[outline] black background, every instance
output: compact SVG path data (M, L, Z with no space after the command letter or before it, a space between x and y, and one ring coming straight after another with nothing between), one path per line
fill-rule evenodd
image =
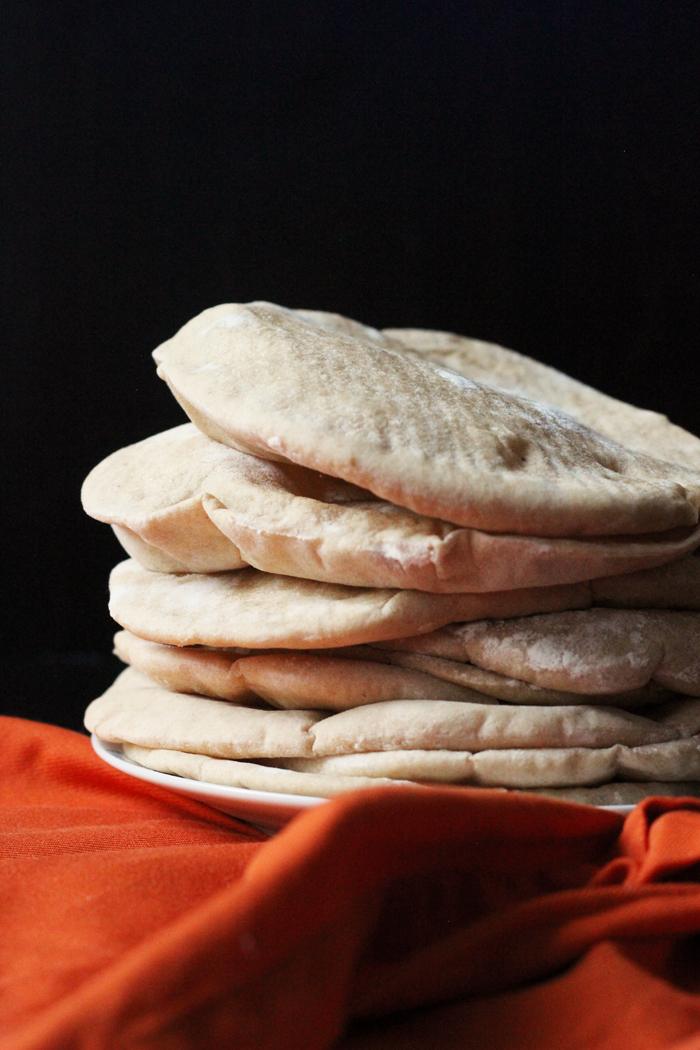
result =
M93 465L114 449L182 421L181 412L156 376L149 352L192 315L219 302L264 298L290 306L339 311L373 325L436 327L496 341L542 359L625 400L662 411L698 432L698 48L700 11L695 3L453 2L201 2L35 3L6 0L0 30L5 86L1 113L4 192L2 362L3 542L2 711L78 727L85 703L108 684L118 665L109 654L113 626L106 611L108 570L122 555L108 528L82 516L79 483Z

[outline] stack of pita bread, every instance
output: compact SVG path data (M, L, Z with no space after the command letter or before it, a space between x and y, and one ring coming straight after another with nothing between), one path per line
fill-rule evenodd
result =
M502 347L439 332L372 329L337 315L252 303L207 309L154 352L159 372L192 422L120 450L98 465L84 482L83 501L88 514L111 524L130 558L113 569L110 611L121 627L114 650L129 667L86 712L86 727L145 767L220 784L324 797L357 787L397 782L451 783L531 790L602 804L633 802L649 793L700 794L700 483L700 441L663 417L622 403Z

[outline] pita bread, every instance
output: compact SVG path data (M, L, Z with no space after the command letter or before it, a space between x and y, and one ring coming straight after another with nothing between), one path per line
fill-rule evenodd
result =
M516 788L583 786L607 783L616 778L626 780L679 782L700 780L700 738L695 737L651 746L629 747L615 745L606 749L582 748L556 749L534 749L517 751L494 750L473 755L474 770L472 783L482 786L498 786Z
M194 559L187 558L187 562L179 559L169 552L146 541L141 535L122 525L112 524L112 530L127 554L144 567L152 571L161 572L208 571L220 571L213 567L204 569L207 546L206 540ZM213 556L212 562L230 563L222 566L222 570L241 567L243 565L231 565L230 562L234 560L241 562L235 551L227 544L221 553L221 557ZM197 571L190 564L190 560L198 566ZM182 547L178 541L177 547Z
M655 796L668 797L700 797L700 782L667 783L656 781L637 783L615 781L598 787L578 788L552 788L528 789L532 793L559 800L600 807L624 805L635 805L646 798Z
M114 638L114 652L117 657L165 689L178 693L197 694L232 702L243 702L250 707L261 700L250 688L238 671L236 654L227 651L199 648L182 648L145 640L127 631L119 631Z
M85 715L86 728L107 742L127 742L150 748L172 749L230 759L312 755L312 742L308 731L324 715L309 711L270 711L253 709L216 700L167 691L132 668L127 668L104 694L89 705Z
M636 407L611 397L544 364L498 345L445 332L413 329L387 329L382 333L394 346L398 341L434 364L445 366L470 379L488 383L510 392L544 402L567 413L605 436L642 453L681 464L696 471L700 462L700 439L670 422L664 415Z
M671 609L700 611L700 556L690 555L675 562L649 570L589 581L591 604L610 608ZM460 625L456 624L420 636L372 643L374 649L398 651L403 650L436 657L451 661L465 661L469 659L461 640ZM463 675L448 679L468 684ZM419 663L401 663L421 670ZM439 674L440 663L430 673ZM391 662L401 662L396 656ZM509 695L502 699L512 700Z
M670 700L657 706L653 711L645 713L661 724L674 727L678 730L680 736L684 738L695 737L700 731L700 699L677 696Z
M469 379L483 382L515 394L539 401L561 410L607 437L644 454L678 463L696 471L700 462L700 438L672 423L662 414L637 407L614 398L530 357L493 343L436 330L389 328L379 331L337 314L318 311L294 310L297 316L331 332L349 335L386 348L405 349L436 365L446 367Z
M373 702L397 699L440 699L478 703L497 703L494 699L459 685L416 671L364 661L353 661L313 654L287 652L241 657L229 652L200 649L184 649L143 640L123 630L115 636L115 654L165 688L178 692L194 693L239 702L261 697L275 707L307 709L340 710Z
M700 499L700 474L629 451L552 409L471 381L408 354L342 334L329 332L271 303L215 306L192 320L154 353L159 373L198 428L221 443L267 459L293 462L343 479L410 510L472 528L544 536L641 534L696 524Z
M506 702L536 706L602 704L628 709L658 704L674 695L652 682L638 689L620 693L591 695L550 690L472 665L412 652L392 652L361 646L307 653L289 651L243 650L239 652L201 648L185 648L148 641L121 630L114 636L114 654L162 686L176 692L192 693L246 704L266 706L263 696L274 706L334 710L390 699L448 699L482 703ZM443 691L440 684L455 683L456 691Z
M119 624L144 639L182 646L199 644L221 648L230 646L306 649L348 645L429 631L452 621L527 614L535 611L580 607L588 604L587 585L577 584L496 593L438 595L415 591L354 588L263 573L251 568L214 575L193 574L181 575L150 572L131 560L118 564L110 576L110 613Z
M693 696L700 696L700 613L664 610L626 610L595 608L583 611L452 626L409 643L420 647L429 654L470 662L491 671L551 689L595 695L644 687L650 681L673 691Z
M471 753L471 761L461 753L452 767L460 781L487 787L528 788L603 784L617 778L625 780L681 782L700 780L700 738L696 735L685 739L668 741L651 745L629 746L614 744L608 747L538 747L489 749ZM410 751L387 752L394 757L384 765L378 757L382 752L336 756L321 761L317 758L281 761L299 769L340 772L345 769L380 770L385 773L392 768L406 777L411 768ZM448 751L436 750L435 772L442 770L443 778L447 781L449 766ZM414 779L433 779L426 775L418 776L421 759L417 759ZM340 716L333 716L314 730L319 732ZM700 706L695 702L695 725ZM357 767L350 764L352 760L358 760ZM505 709L496 709L500 715Z
M700 611L700 558L695 553L659 567L599 580L593 580L591 584L592 600L597 605L643 609L661 608L693 610Z
M340 711L359 706L392 700L430 699L493 705L496 701L473 690L416 671L364 661L351 661L314 654L296 653L280 653L240 658L238 662L238 671L252 690L275 707Z
M275 759L275 764L284 768L319 775L329 774L374 777L387 777L393 780L402 779L414 781L433 781L449 783L469 782L473 773L473 761L471 753L464 751L432 750L399 750L338 755L319 758L295 759Z
M410 781L393 777L340 773L340 769L352 769L351 762L359 760L358 767L366 770L393 769L397 773L412 770L425 782L431 779L474 786L529 791L596 805L628 804L653 794L687 796L697 793L700 773L700 740L696 738L643 749L627 748L617 745L604 749L572 748L492 750L475 754L435 751L431 753L406 751L337 756L324 759L275 759L279 765L231 761L167 749L147 749L124 743L123 749L128 758L150 768L198 780L257 790L328 797L360 787L407 785ZM632 767L640 751L646 756L635 763L640 769L645 766L647 777L636 782L619 780L625 767ZM664 769L670 770L669 780L661 781ZM450 769L455 773L455 780L446 780ZM336 767L324 767L325 762L339 763ZM286 765L301 767L288 771Z
M680 742L689 755L698 744L684 741L637 749L612 747L604 750L583 748L483 751L475 754L465 751L433 750L406 750L371 752L312 758L274 759L275 764L302 772L322 774L377 776L423 781L441 781L447 783L469 783L487 786L529 787L533 785L592 783L613 776L621 769L641 768L646 763L655 776L670 768L678 754ZM682 793L681 788L674 788L676 794Z
M435 592L491 591L578 581L654 565L682 555L700 543L700 526L657 535L578 539L489 534L418 516L345 482L292 464L273 463L239 452L206 437L191 424L185 424L115 452L91 471L82 488L83 507L92 517L111 523L124 548L144 567L163 572L219 572L250 565L262 571L348 585L413 589Z
M686 701L660 706L657 721L614 711L591 708L537 709L530 720L526 709L417 701L394 701L323 717L314 712L253 710L216 701L166 692L130 668L86 712L86 727L105 741L124 744L126 752L144 765L185 776L263 790L325 796L362 785L348 780L325 785L324 776L366 775L378 783L377 775L449 780L488 786L519 788L589 785L608 782L616 777L630 780L700 781L700 736L678 737L693 730L700 724L700 701ZM631 746L615 743L609 746L540 747L536 741L567 737L603 741L607 734L633 739L656 737L657 742ZM230 759L259 759L264 765L288 765L308 779L297 784L251 770L230 769ZM317 759L325 749L345 757L345 761L298 763L288 759ZM442 746L472 736L481 750ZM351 721L362 723L363 738L347 732ZM422 749L404 746L422 736L427 738ZM145 750L140 756L127 746L132 743ZM527 747L507 746L519 738ZM446 708L459 708L456 719ZM373 757L377 752L390 754L390 758ZM432 759L420 753L427 750L436 754ZM393 757L386 745L395 744Z
M635 748L620 748L617 758L616 774L620 779L645 781L654 779L671 782L700 780L700 737L695 736L670 742L661 746L643 746Z
M344 792L361 788L396 786L412 786L401 780L378 777L309 774L248 762L240 762L180 752L176 750L142 748L134 745L124 744L123 750L126 757L140 765L165 773L210 783L259 791L327 798L334 797Z
M472 784L483 787L506 787L512 789L528 789L542 787L563 787L597 785L611 780L616 776L619 744L604 748L571 747L567 748L543 748L483 751L473 756L473 769Z
M376 345L386 349L392 349L407 352L406 343L401 339L394 338L384 331L368 326L337 313L302 309L295 309L288 311L297 318L330 333L349 336L371 345ZM414 352L408 349L409 354Z
M587 706L548 707L490 706L446 701L398 700L359 707L330 716L310 728L314 756L320 756L361 752L407 750L465 750L477 752L495 749L604 748L617 744L637 747L643 744L658 744L679 738L682 730L638 715L612 708Z
M650 682L640 688L623 692L593 695L567 692L545 688L496 673L474 665L413 652L393 652L383 651L383 656L395 665L409 668L465 686L476 691L509 703L542 706L582 704L611 705L625 709L661 703L671 696L670 691Z

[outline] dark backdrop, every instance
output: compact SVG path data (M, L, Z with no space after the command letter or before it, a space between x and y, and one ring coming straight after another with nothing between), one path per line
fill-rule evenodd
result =
M433 0L428 4L328 0L47 2L6 0L0 34L6 90L1 114L6 212L3 239L2 421L4 542L2 666L2 710L78 727L84 704L114 676L106 585L108 570L122 555L109 529L82 516L78 488L87 471L110 451L182 421L182 414L156 376L149 352L193 314L218 302L266 298L290 306L339 311L373 325L437 327L496 341L538 357L617 396L660 411L698 431L697 358L698 88L696 59L700 11L696 4Z

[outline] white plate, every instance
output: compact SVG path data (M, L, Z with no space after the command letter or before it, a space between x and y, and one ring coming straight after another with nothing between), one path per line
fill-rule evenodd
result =
M185 796L207 804L219 810L244 820L268 832L276 831L299 813L324 803L325 798L301 796L231 787L204 782L155 771L134 763L123 754L120 745L104 743L93 734L91 738L93 748L99 757L114 767L131 776L167 788ZM613 805L600 808L624 814L631 812L634 807L630 805Z
M326 798L292 795L219 785L155 771L133 762L123 754L120 745L106 743L92 734L91 739L93 748L98 756L110 765L131 776L167 788L185 796L207 804L219 810L244 820L268 832L276 831L299 813L324 803Z

